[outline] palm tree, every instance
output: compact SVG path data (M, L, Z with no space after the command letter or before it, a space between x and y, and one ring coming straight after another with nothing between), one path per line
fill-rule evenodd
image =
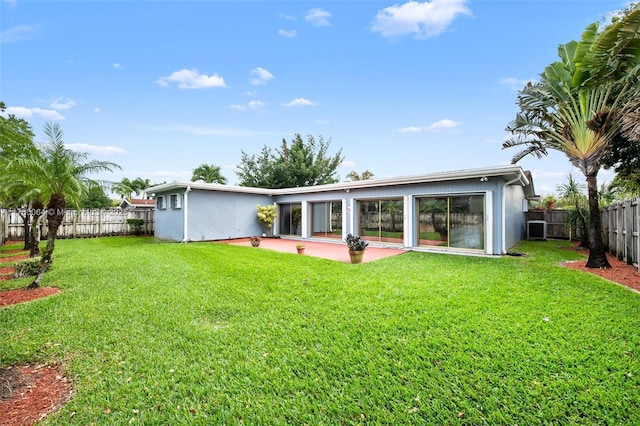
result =
M136 195L140 195L144 193L146 189L150 187L151 185L150 179L143 179L139 177L134 179L131 183L132 188Z
M513 164L531 154L538 158L547 155L548 150L556 150L565 154L571 163L585 175L587 184L589 212L589 257L586 266L592 268L610 268L602 241L602 226L598 200L597 174L603 165L603 159L611 150L613 140L620 131L622 118L628 113L631 103L625 101L638 93L638 87L634 80L638 78L638 69L634 68L631 79L628 67L619 67L620 63L636 61L640 58L640 45L636 44L635 50L620 52L611 47L612 42L627 45L619 41L627 38L638 39L640 13L632 13L598 33L598 23L588 25L580 42L573 41L559 47L560 61L547 66L538 83L530 83L519 92L518 101L521 111L506 129L515 136L503 143L503 148L525 147L513 157Z
M135 192L134 186L133 182L129 179L125 177L120 181L115 183L112 188L113 192L121 196L121 198L130 198L132 193Z
M109 162L93 160L85 162L88 154L69 150L64 147L63 132L58 123L47 122L44 127L44 134L48 137L48 141L40 147L40 156L33 158L26 158L18 160L21 166L29 170L34 178L42 198L46 203L48 228L47 243L40 262L39 272L36 278L27 288L38 288L42 277L51 264L58 230L66 212L67 204L77 205L88 192L89 185L98 184L87 178L86 174L103 171L111 171L115 168L120 168L117 164Z
M368 170L366 170L361 174L359 174L355 171L351 171L347 176L347 178L351 179L351 181L357 181L368 180L373 178L374 174Z
M574 227L579 228L582 236L580 246L587 248L589 244L588 223L589 222L588 199L584 193L585 185L580 183L575 180L572 174L569 174L566 182L559 185L556 188L561 201L569 206L570 212L567 218L567 225Z
M203 181L206 183L215 183L223 185L227 183L227 178L222 175L221 172L220 167L213 165L203 163L199 166L193 170L193 174L191 180L193 182L199 181Z

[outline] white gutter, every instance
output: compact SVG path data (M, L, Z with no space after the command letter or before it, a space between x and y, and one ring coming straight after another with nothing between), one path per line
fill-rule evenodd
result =
M188 194L191 190L191 186L189 185L188 185L184 193L183 208L183 242L187 242L189 241L188 236Z
M518 181L520 181L524 187L524 183L522 183L522 179L525 178L525 182L527 180L525 176L520 172L517 178L510 181L504 182L502 189L501 221L501 227L502 231L501 240L501 254L506 254L506 216L506 202L505 197L506 187Z

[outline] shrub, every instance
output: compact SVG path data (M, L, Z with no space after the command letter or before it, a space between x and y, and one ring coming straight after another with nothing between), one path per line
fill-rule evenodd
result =
M40 257L35 257L16 262L14 266L14 278L23 278L31 276L37 276L39 271Z
M126 220L128 224L133 227L134 235L138 235L142 234L142 229L144 224L144 220L139 218L130 218Z

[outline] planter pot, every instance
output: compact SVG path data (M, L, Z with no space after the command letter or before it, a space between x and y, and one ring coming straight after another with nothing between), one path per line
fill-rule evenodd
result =
M350 249L349 253L351 261L351 263L357 264L362 263L364 252L364 250L360 251L351 251Z
M255 247L259 247L260 243L260 241L258 240L252 240L251 243L252 246Z
M300 254L304 254L305 250L305 248L303 247L299 248L297 248L297 253Z

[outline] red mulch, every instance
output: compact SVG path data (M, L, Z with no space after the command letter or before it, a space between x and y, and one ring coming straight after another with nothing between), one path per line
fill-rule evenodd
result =
M60 367L56 365L26 365L7 368L0 368L0 425L7 426L24 426L33 425L63 405L70 397L72 392L70 383L66 380Z
M586 268L586 259L578 261L564 262L564 266L573 269L581 270L585 272L591 273L625 286L635 291L640 292L640 273L635 266L626 264L626 262L619 260L615 257L607 253L607 258L612 268L605 269L593 268ZM577 243L575 243L574 248L588 256L588 250L577 247Z

